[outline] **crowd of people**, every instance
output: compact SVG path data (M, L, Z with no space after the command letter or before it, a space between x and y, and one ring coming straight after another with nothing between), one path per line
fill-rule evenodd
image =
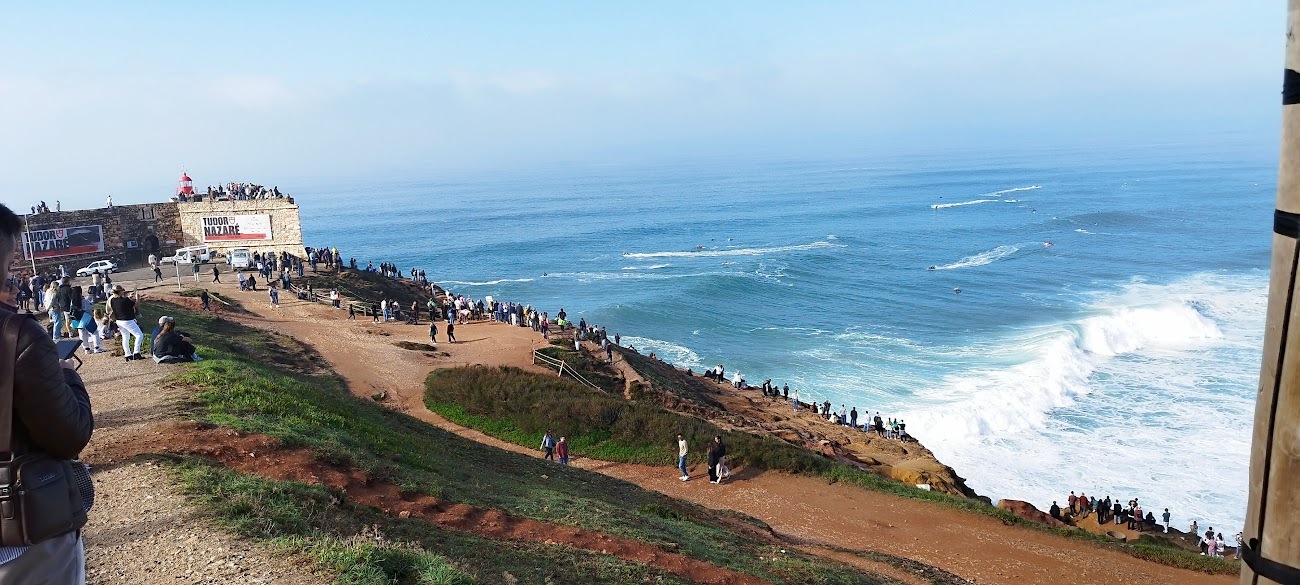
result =
M230 182L225 184L209 185L204 193L197 193L190 194L180 193L176 196L178 201L185 202L196 202L205 200L212 201L236 201L262 199L276 199L289 197L281 192L277 186L268 187L252 183Z
M56 200L55 207L52 211L43 199L37 205L31 206L30 211L31 215L54 212L61 212L61 201Z
M1098 499L1083 492L1077 494L1072 490L1066 500L1067 508L1061 508L1057 501L1053 501L1049 509L1049 515L1058 520L1070 519L1077 523L1091 516L1099 526L1110 525L1123 526L1130 530L1143 531L1158 531L1168 534L1171 529L1172 516L1169 508L1164 508L1158 519L1152 509L1144 509L1138 498L1131 499L1125 504L1108 496L1102 499ZM1225 548L1235 546L1228 544L1222 532L1217 532L1211 527L1202 535L1195 519L1190 525L1187 535L1197 539L1203 554L1210 556L1224 556ZM1240 532L1236 540L1240 542Z

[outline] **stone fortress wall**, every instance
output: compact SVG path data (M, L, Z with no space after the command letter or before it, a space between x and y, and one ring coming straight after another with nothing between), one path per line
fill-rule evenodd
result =
M26 215L27 233L37 249L36 266L43 271L62 264L71 272L96 260L114 259L125 269L146 265L150 253L163 257L173 255L178 248L205 244L221 254L234 247L245 247L257 252L285 252L299 256L305 255L298 206L289 198L238 201L164 202L34 214ZM221 240L237 230L227 227L219 233L208 233L205 242L204 217L211 224L233 223L220 218L250 217L257 226L264 215L271 231L266 239ZM25 249L23 267L30 269L31 261Z

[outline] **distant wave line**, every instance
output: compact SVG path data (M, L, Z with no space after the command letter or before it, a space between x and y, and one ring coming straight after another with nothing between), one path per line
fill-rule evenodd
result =
M996 202L1001 201L998 199L977 199L979 200L974 200L956 203L936 204L931 205L931 209L941 209L972 205L990 202Z
M713 257L736 256L750 256L792 251L804 251L822 248L841 247L845 246L825 241L820 241L807 244L764 248L746 248L719 250L671 251L640 253L624 253L623 257L633 259L666 258L675 257Z
M529 278L520 278L518 279L501 279L482 282L464 281L442 281L442 284L469 286L487 286L505 283L516 283L531 282L535 279Z
M932 266L930 270L949 270L986 265L1010 256L1021 250L1022 246L1018 244L1014 245L1003 245L990 250L966 257L956 262L941 266Z
M1041 189L1043 187L1040 185L1030 185L1032 186L1019 187L1002 190L989 193L989 195L1001 195L1009 193Z

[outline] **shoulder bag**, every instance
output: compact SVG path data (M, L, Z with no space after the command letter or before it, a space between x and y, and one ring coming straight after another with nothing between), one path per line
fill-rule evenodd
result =
M0 319L0 546L12 547L29 546L81 528L86 522L87 516L82 495L76 484L73 466L81 464L67 460L60 460L41 453L15 455L12 450L13 400L18 337L22 319L10 313Z

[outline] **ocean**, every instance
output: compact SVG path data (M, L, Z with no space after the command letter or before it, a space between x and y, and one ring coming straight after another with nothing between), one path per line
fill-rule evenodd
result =
M1075 491L1125 501L1136 496L1157 514L1168 506L1178 527L1196 521L1232 534L1244 524L1253 407L1261 355L1277 162L1275 142L1218 139L1177 143L1049 149L970 150L812 159L741 158L617 165L581 165L303 186L294 190L301 207L305 244L338 246L343 256L420 268L453 293L525 302L605 326L639 350L696 370L722 363L751 382L789 383L801 396L905 420L908 429L984 496L1027 500L1044 509Z

